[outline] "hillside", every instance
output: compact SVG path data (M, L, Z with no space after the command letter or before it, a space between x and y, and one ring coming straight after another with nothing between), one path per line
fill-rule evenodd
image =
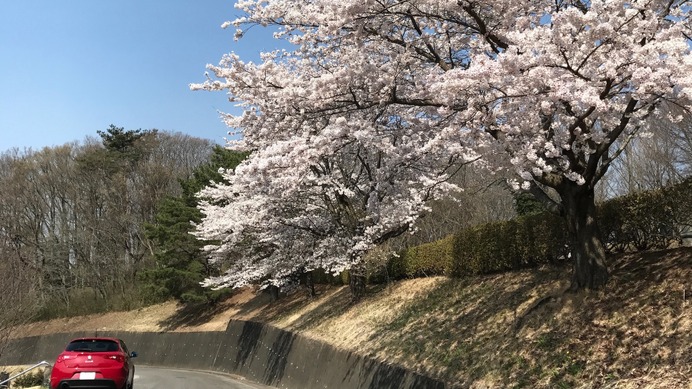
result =
M370 288L366 299L352 306L347 287L320 286L318 297L311 300L299 291L271 304L267 295L246 288L214 308L205 310L181 309L173 302L137 310L36 323L22 329L21 336L67 331L116 330L143 331L223 331L230 318L262 321L352 350L406 366L446 380L454 387L489 388L692 388L692 247L664 251L612 256L609 261L613 279L603 291L565 294L569 276L569 267L548 267L468 279L452 279L437 277L407 280Z

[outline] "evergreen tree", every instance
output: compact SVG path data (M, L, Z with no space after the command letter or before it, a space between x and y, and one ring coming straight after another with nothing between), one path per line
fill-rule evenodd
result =
M544 204L539 200L535 196L529 192L520 192L514 195L514 200L515 210L519 216L523 216L541 213L547 210Z
M193 224L201 222L202 216L201 211L197 208L198 200L195 193L213 181L218 182L222 180L219 169L233 169L245 158L245 154L227 150L219 146L215 146L209 163L202 165L195 170L191 178L179 181L184 192L178 197L167 197L159 205L154 224L146 225L147 237L154 243L156 263L155 268L142 272L140 276L146 290L153 301L161 301L172 298L186 304L199 303L214 303L228 291L215 291L201 287L200 283L207 277L218 275L218 268L207 260L200 249L207 243L199 240L189 233L194 229Z

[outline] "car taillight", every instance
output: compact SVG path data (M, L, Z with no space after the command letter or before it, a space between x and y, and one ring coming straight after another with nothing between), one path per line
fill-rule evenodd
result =
M112 355L108 357L108 358L116 361L120 363L122 363L126 360L125 359L122 355Z
M60 363L64 361L65 360L70 359L70 356L66 355L59 355L56 361L56 363Z

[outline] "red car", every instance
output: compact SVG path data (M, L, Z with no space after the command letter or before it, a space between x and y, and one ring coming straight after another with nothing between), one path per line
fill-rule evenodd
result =
M122 340L115 338L99 337L79 338L70 341L63 352L58 356L51 373L50 384L50 389L66 389L77 388L132 389L135 369L131 359L138 355L134 352L130 353Z

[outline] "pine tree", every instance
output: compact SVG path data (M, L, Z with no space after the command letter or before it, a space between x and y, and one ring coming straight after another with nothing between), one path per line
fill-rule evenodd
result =
M227 150L217 145L214 150L209 163L202 165L195 170L191 178L179 181L183 189L182 196L165 198L158 206L155 223L146 226L147 237L154 243L156 264L155 268L144 271L140 276L144 287L152 301L161 301L172 298L186 304L201 303L214 303L228 292L223 290L217 291L203 288L200 283L204 279L218 274L219 268L208 261L201 249L207 243L190 234L194 229L194 223L200 223L203 213L197 208L198 202L196 194L199 190L213 181L218 182L223 181L218 169L233 169L245 158L245 154Z

